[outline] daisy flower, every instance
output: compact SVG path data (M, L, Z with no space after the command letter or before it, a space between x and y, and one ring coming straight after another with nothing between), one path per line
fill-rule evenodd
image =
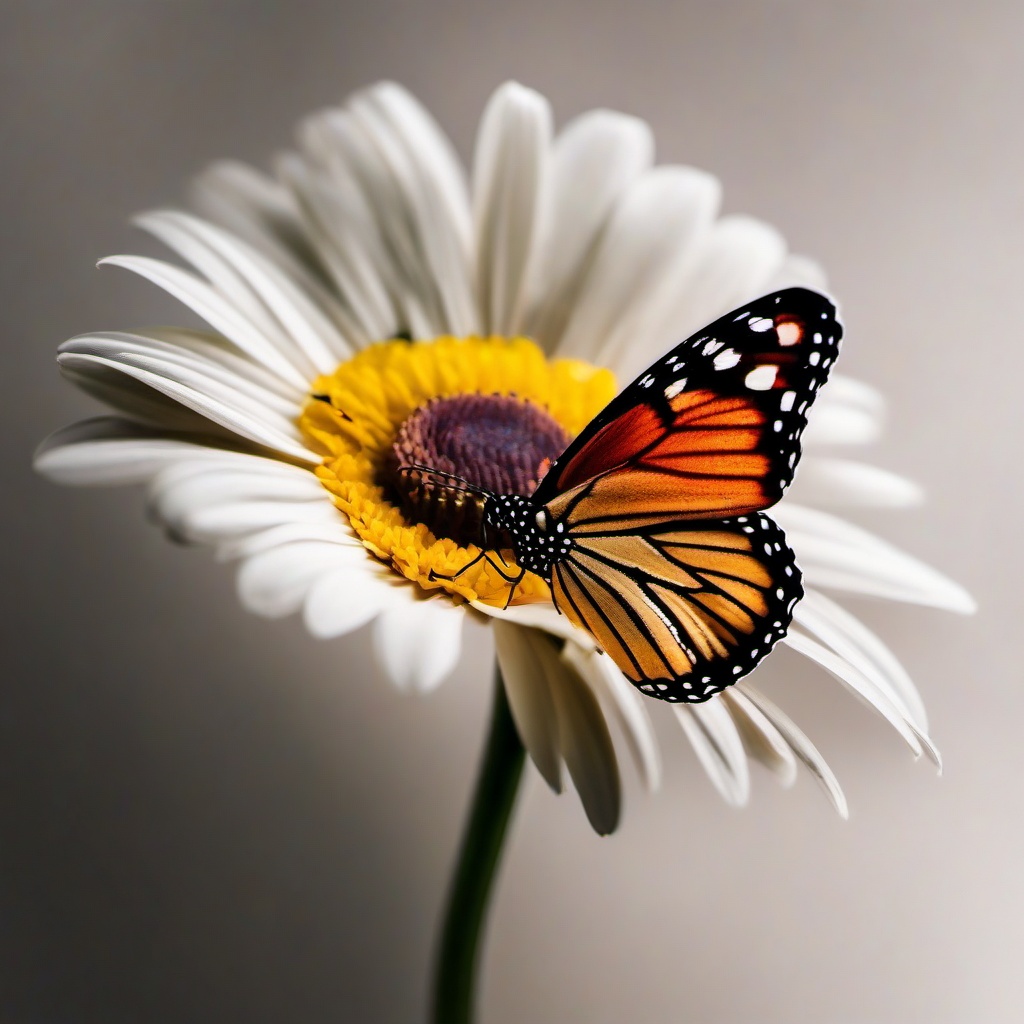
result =
M560 791L567 770L598 833L616 829L622 791L613 729L649 788L657 785L660 767L649 714L674 714L716 788L734 805L749 798L749 758L762 763L787 786L805 764L843 816L847 806L833 774L812 742L762 691L770 666L702 704L668 709L642 698L592 640L556 613L542 579L528 575L508 607L509 583L484 559L460 574L482 545L479 501L409 470L425 464L498 492L529 494L549 463L626 382L674 343L750 297L790 284L824 285L822 272L813 261L789 254L777 230L746 216L719 216L720 186L713 176L688 166L655 166L651 131L641 120L599 109L554 132L548 103L517 83L500 87L484 110L468 181L451 144L427 111L402 87L384 82L308 118L270 176L236 163L215 163L194 184L194 213L161 209L137 220L190 267L141 256L113 256L101 262L139 274L178 299L210 327L90 332L60 346L61 372L115 411L56 433L36 456L39 471L65 484L146 484L150 508L175 539L212 546L218 557L238 563L238 595L249 610L271 618L301 612L312 635L335 638L369 624L382 668L401 689L430 691L453 670L467 617L492 624L504 694L520 739L548 785ZM785 641L878 711L915 753L937 760L920 698L905 671L883 642L824 591L867 595L967 612L973 603L960 586L833 513L834 506L896 507L918 500L915 486L879 468L817 450L872 442L879 434L883 399L868 385L835 375L813 409L798 481L771 514L782 525L804 572L806 591Z

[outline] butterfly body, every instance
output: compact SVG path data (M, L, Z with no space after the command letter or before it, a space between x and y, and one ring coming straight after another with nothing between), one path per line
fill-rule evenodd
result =
M722 317L666 354L629 385L579 434L553 464L532 495L487 495L484 522L510 540L521 573L534 572L550 584L554 607L592 637L642 693L672 702L697 703L708 699L752 670L787 632L794 607L803 594L800 571L780 527L763 512L777 502L795 474L806 413L835 360L842 332L833 303L818 292L796 287L762 297Z

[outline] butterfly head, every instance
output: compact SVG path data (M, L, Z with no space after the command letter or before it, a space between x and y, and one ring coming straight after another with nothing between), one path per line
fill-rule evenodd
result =
M520 567L550 580L552 565L567 555L573 543L562 522L555 521L545 508L528 498L513 494L488 496L484 508L484 518L488 527L508 537Z

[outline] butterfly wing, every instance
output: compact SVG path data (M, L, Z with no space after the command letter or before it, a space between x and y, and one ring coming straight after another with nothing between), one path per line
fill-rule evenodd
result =
M647 694L670 702L703 702L750 671L788 631L793 607L803 594L800 573L781 529L768 516L757 514L704 523L686 520L631 531L591 532L574 538L570 552L553 566L551 585L555 605L576 625L589 631L633 683Z
M834 305L823 295L806 289L792 288L765 296L727 314L662 357L609 404L558 458L532 497L558 519L571 513L573 529L595 522L601 527L679 518L723 518L771 507L792 480L808 409L836 358L842 331Z
M577 438L551 468L532 498L572 543L568 553L553 565L551 585L555 606L594 637L640 690L664 700L693 703L705 700L751 670L785 634L802 591L800 573L780 527L759 512L775 503L792 480L808 409L836 358L842 331L833 303L817 292L796 288L770 294L729 313L672 350L626 388Z

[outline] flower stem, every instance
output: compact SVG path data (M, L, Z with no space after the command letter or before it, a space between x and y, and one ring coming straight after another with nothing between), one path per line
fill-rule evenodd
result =
M500 671L496 669L494 698L490 727L481 767L448 901L441 939L435 983L432 1021L436 1024L471 1024L473 1013L481 933L524 763L524 749L511 716Z

